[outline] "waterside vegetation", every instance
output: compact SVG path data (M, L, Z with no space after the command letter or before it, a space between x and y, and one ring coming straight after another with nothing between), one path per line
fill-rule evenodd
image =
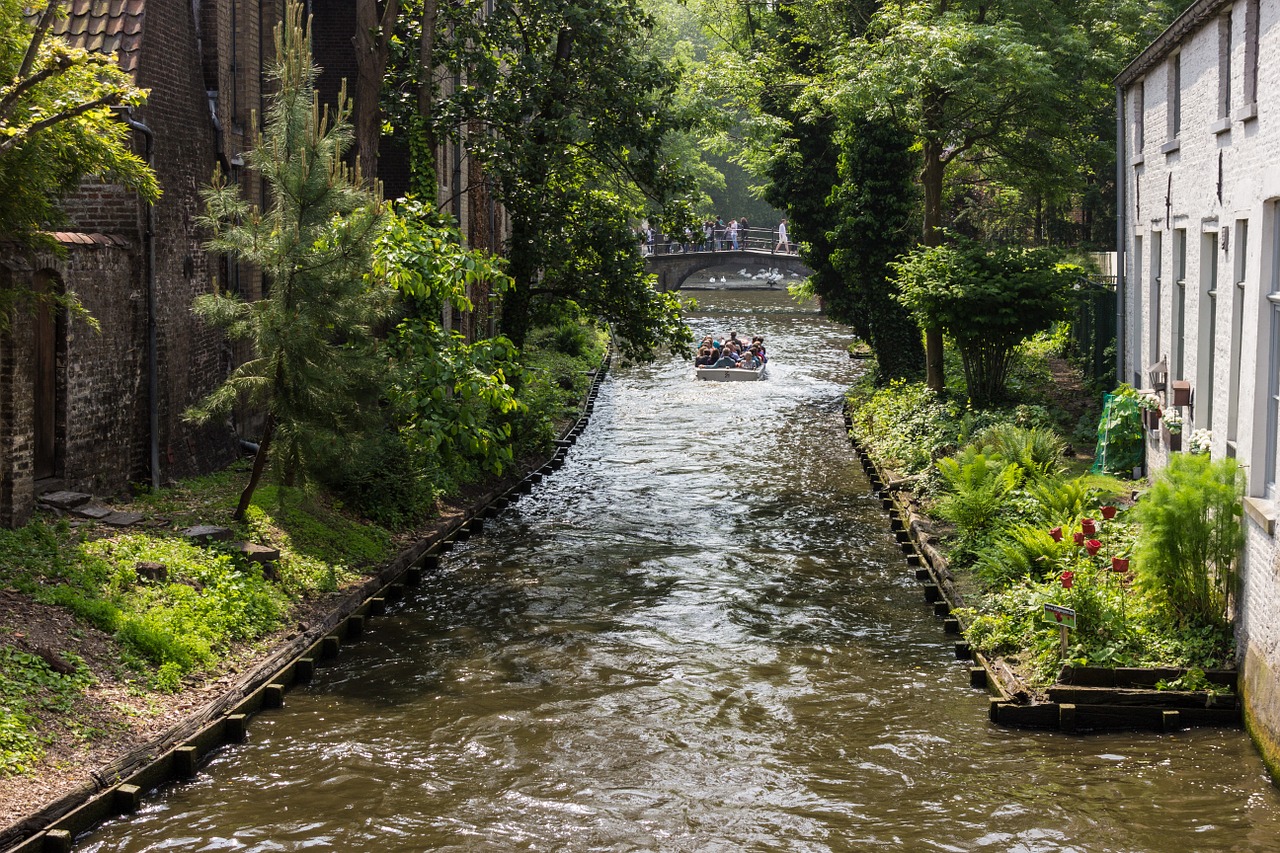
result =
M848 395L853 433L881 467L910 489L923 512L937 521L938 544L963 595L965 607L956 611L972 649L1003 659L1035 690L1053 684L1063 666L1153 666L1203 670L1230 666L1234 655L1229 606L1241 536L1243 476L1232 460L1214 462L1203 454L1177 454L1152 485L1091 471L1088 455L1070 451L1060 432L1065 424L1080 423L1070 440L1078 447L1088 446L1087 417L1065 412L1044 383L1027 385L1007 406L977 408L964 399L935 394L922 383L899 382L878 388L869 376ZM1078 624L1063 655L1056 628L1044 620L1046 603L1074 609ZM1034 344L1022 347L1013 371L1016 376L1046 356Z

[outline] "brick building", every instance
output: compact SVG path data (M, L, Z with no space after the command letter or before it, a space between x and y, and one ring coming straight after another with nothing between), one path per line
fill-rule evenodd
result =
M0 340L0 525L18 525L29 519L37 492L55 485L110 495L137 481L162 482L226 462L235 450L226 425L197 428L183 422L182 412L220 383L236 357L220 336L196 320L189 309L195 296L211 290L215 279L252 297L259 289L255 279L206 254L196 218L202 208L198 193L219 166L252 197L262 190L239 174L254 115L262 110L262 61L271 53L271 29L281 16L283 0L69 0L66 17L56 24L58 35L79 46L111 53L150 95L147 105L131 115L136 152L150 157L164 193L152 210L118 186L89 182L64 204L71 226L57 235L66 255L0 256L0 281L73 290L101 325L100 333L50 312L18 317L10 335Z
M1246 544L1235 616L1249 729L1275 773L1280 774L1280 546L1275 525L1280 515L1280 0L1197 0L1117 78L1120 131L1118 156L1120 375L1140 388L1164 387L1166 410L1180 410L1188 431L1212 429L1212 455L1238 459L1247 476ZM1148 439L1148 460L1157 468L1166 463L1173 441L1154 432ZM1177 406L1171 393L1174 382L1190 385L1190 404Z

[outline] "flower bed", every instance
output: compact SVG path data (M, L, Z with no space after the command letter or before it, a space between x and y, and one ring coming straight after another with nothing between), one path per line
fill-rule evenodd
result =
M1225 605L1231 581L1232 530L1239 527L1238 488L1229 471L1203 457L1181 456L1171 477L1161 481L1134 507L1131 482L1063 470L1060 440L1044 427L1020 428L984 412L990 423L948 455L936 452L944 425L912 425L913 434L932 448L913 447L900 433L885 443L855 410L850 415L851 432L879 481L903 486L884 493L926 563L945 610L958 622L979 665L973 681L993 691L992 719L1002 723L1076 728L1151 727L1238 724L1240 711L1227 674L1205 683L1205 672L1229 673L1233 643ZM1070 685L1062 674L1083 668L1119 671L1138 668L1166 674L1099 693L1090 685ZM937 456L904 479L885 460L917 460ZM1047 621L1050 611L1070 613L1076 627L1067 630Z

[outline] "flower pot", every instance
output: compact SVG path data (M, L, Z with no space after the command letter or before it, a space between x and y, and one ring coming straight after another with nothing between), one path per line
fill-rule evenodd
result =
M1172 398L1173 396L1172 405L1177 406L1187 406L1191 405L1192 390L1190 382L1185 380L1176 380L1171 383Z
M1089 539L1085 545L1086 550L1090 557L1096 556L1102 546L1101 540L1093 539Z
M1176 452L1181 450L1182 435L1181 431L1175 433L1170 431L1166 425L1161 430L1162 439L1168 445L1170 452Z
M1078 531L1073 533L1073 540L1076 546L1083 546L1085 543L1085 537L1084 533Z
M1061 526L1057 526L1049 530L1049 534L1054 541L1058 542L1062 541L1063 533Z

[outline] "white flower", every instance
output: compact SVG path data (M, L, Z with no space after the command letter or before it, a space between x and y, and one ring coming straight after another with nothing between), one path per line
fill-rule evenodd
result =
M1184 422L1182 416L1176 410L1172 410L1164 415L1165 426L1171 434L1177 434L1181 432L1183 427Z
M1208 429L1201 428L1193 431L1188 438L1188 450L1190 453L1201 454L1209 453L1212 445L1212 432Z

